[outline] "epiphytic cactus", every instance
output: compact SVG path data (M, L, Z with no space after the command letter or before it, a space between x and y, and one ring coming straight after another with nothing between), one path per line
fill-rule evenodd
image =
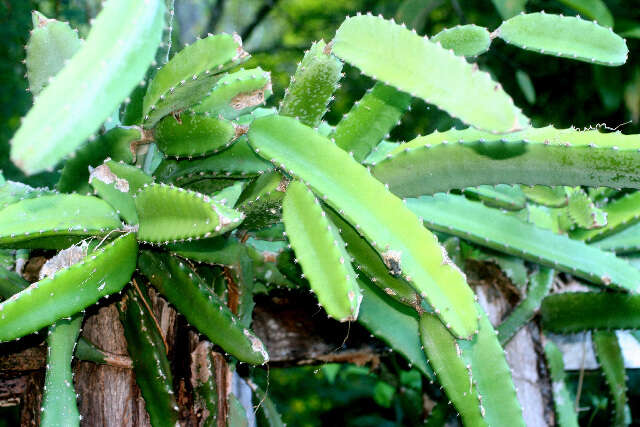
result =
M268 351L250 328L255 282L310 288L329 316L341 321L359 321L433 381L438 381L466 425L524 425L502 346L541 309L544 328L552 332L636 328L640 273L619 254L639 248L638 193L622 196L614 190L586 191L579 186L640 188L640 136L533 126L498 82L465 58L484 54L495 37L528 50L611 66L625 63L628 51L624 40L607 28L578 18L539 13L516 15L491 32L474 24L447 29L429 39L381 17L362 15L346 18L331 42L316 41L299 64L278 110L262 108L272 93L270 73L260 68L235 69L249 57L237 35L217 34L201 39L149 70L163 34L165 5L161 0L108 0L84 43L68 25L34 14L35 30L28 45L27 68L35 103L13 139L11 157L25 173L35 173L64 163L56 189L34 188L8 180L0 186L0 246L10 249L54 249L60 252L45 265L41 280L29 285L15 272L0 270L0 341L15 340L49 326L47 386L43 406L45 425L79 423L68 372L85 308L115 293L137 379L153 425L174 425L180 416L163 341L145 299L148 284L156 289L210 342L201 343L194 388L199 404L213 412L218 404L210 351L212 342L240 362L267 364ZM461 240L450 239L441 247L437 236L452 236L511 256L491 255L519 287L529 286L526 298L495 331L452 256ZM402 145L386 140L413 97L419 97L472 127L424 135ZM342 74L344 60L377 82L334 127L322 122ZM623 367L615 334L600 331L593 340L614 398L617 423L626 404ZM558 349L546 344L560 421L570 426L576 415L567 403ZM239 297L231 310L222 291L193 262L224 266ZM592 283L593 292L549 296L556 270ZM231 400L230 421L244 417L237 401ZM528 280L523 260L541 265ZM278 257L265 256L267 239L279 249ZM271 403L263 408L266 417L281 422ZM111 116L109 130L98 129Z

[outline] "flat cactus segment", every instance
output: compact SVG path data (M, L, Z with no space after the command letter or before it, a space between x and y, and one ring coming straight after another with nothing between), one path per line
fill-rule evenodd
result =
M6 181L0 186L0 210L8 206L9 205L23 200L37 198L46 195L56 194L56 192L48 189L49 188L35 188L20 182Z
M254 177L273 170L273 165L256 154L249 145L244 135L230 147L222 152L199 159L189 160L181 160L167 159L162 162L155 172L156 176L161 180L181 185L208 178L247 178Z
M613 17L606 4L603 0L560 0L560 2L575 10L583 16L596 21L602 26L608 28L614 26L614 22Z
M605 186L617 188L640 188L640 135L623 135L618 132L602 133L596 130L582 131L574 129L557 129L550 126L542 128L532 128L519 132L499 136L473 129L455 130L423 136L401 145L372 167L372 174L390 187L391 192L402 197L412 197L487 184L515 184L561 186Z
M516 333L532 319L539 308L544 297L549 293L556 273L551 269L542 267L539 271L532 275L529 288L526 296L497 328L499 341L504 347Z
M72 243L88 236L105 235L111 230L119 228L121 223L116 212L106 202L95 197L75 195L55 194L25 200L10 205L0 211L0 245L11 247L30 247L53 248L65 247Z
M349 155L330 141L294 119L282 116L267 116L254 121L249 132L249 139L254 149L261 155L307 183L332 207L338 211L348 222L357 227L381 255L392 274L401 275L428 301L459 337L468 337L475 331L477 323L473 307L474 296L467 284L464 276L448 259L435 238L404 205L402 201L387 191L382 183L375 180L364 167L355 162Z
M350 256L346 252L345 245L336 228L327 217L320 204L311 191L302 183L295 181L288 186L283 203L283 220L288 238L305 275L318 299L328 315L340 321L349 321L356 320L362 298L350 260Z
M329 103L341 77L342 64L336 57L331 54L331 47L321 40L314 43L304 56L291 80L290 84L286 91L279 110L280 114L297 118L303 123L312 127L317 127L325 114Z
M274 171L272 172L264 173L252 182L243 193L236 208L245 213L246 217L242 227L249 230L258 230L272 225L281 221L282 215L282 202L289 180L278 173Z
M92 170L89 179L89 183L94 189L95 193L99 195L102 199L109 203L126 222L131 225L138 225L138 217L134 200L132 195L143 185L152 181L150 177L134 166L122 164L109 160Z
M561 186L553 187L537 185L532 186L521 186L521 189L528 199L539 204L550 207L562 207L568 205L568 195L565 187Z
M562 353L552 341L547 340L544 345L544 350L547 361L547 365L549 369L550 373L555 410L557 418L557 425L563 427L579 427L578 419L573 402L565 381L565 374Z
M422 310L420 298L414 289L405 281L401 278L392 275L382 259L371 245L348 223L342 218L330 210L326 211L334 225L338 227L341 236L346 244L347 252L353 257L353 261L358 271L362 272L368 276L371 282L392 298L417 310Z
M539 12L540 13L520 14L506 21L495 31L496 35L508 43L522 48L540 53L604 65L615 66L624 64L627 60L628 50L625 40L614 33L612 29L603 27L594 22L584 20L578 17L570 17Z
M73 157L66 161L62 170L60 178L56 185L56 189L61 192L87 192L91 190L88 184L89 174L89 167L97 167L108 157L120 161L124 161L128 163L133 163L133 156L131 144L141 139L142 134L140 129L133 127L127 128L121 127L117 127L110 130L96 139L88 143L76 151Z
M61 319L72 315L95 303L101 298L121 290L129 280L135 268L137 253L137 243L134 235L130 233L115 240L89 255L82 261L57 272L55 276L42 279L0 304L0 341L6 341L18 338L36 331Z
M270 72L266 72L259 67L253 69L241 70L221 77L208 95L197 105L192 108L194 112L209 114L215 117L221 116L227 120L235 119L243 115L248 114L256 108L264 104L266 99L272 95L271 79Z
M375 336L388 344L395 351L403 355L410 363L429 379L434 379L434 374L421 348L418 318L414 311L384 295L367 281L358 279L363 295L360 314L358 321L362 324Z
M436 105L451 115L475 127L495 132L512 132L528 126L528 121L514 105L512 100L488 74L479 70L464 59L428 40L420 37L409 30L393 23L373 16L357 16L346 19L337 31L333 43L332 50L335 55L357 67L373 78Z
M472 24L467 25L460 25L455 27L442 30L430 39L433 42L439 42L444 49L452 49L456 55L465 56L477 56L487 51L491 44L491 37L489 31L485 28Z
M483 310L478 305L478 312L480 316L478 333L470 341L458 340L463 357L471 368L473 380L481 400L483 414L488 426L525 426L522 412L511 376L511 371L505 357L505 353L498 340L497 334Z
M597 207L582 188L578 188L569 190L569 197L567 209L567 213L569 217L577 226L583 229L570 234L573 238L581 239L577 236L591 236L590 232L597 231L604 234L603 228L608 228L609 218L607 212ZM586 230L590 230L589 234ZM584 239L588 241L588 237Z
M423 313L420 317L420 336L425 353L438 381L443 388L448 398L460 415L464 425L475 426L489 426L484 416L482 402L479 398L477 389L473 379L473 374L471 368L462 357L460 346L436 316L429 313Z
M202 194L176 187L159 184L152 184L142 188L135 196L135 203L139 219L138 238L144 241L158 243L165 243L192 238L204 238L222 234L237 227L243 218L242 214Z
M635 192L626 195L604 206L603 210L606 215L607 222L603 227L589 230L576 230L570 234L572 238L583 240L590 242L596 241L608 236L616 233L640 221L640 192Z
M236 137L236 126L229 121L203 115L187 114L182 114L179 118L168 116L161 120L154 128L154 138L159 149L165 154L169 156L182 157L201 156L211 153L215 153L228 147Z
M112 159L107 159L104 163L116 177L126 180L129 187L129 192L133 193L144 187L144 186L153 182L153 178L145 173L141 168L121 162L117 162Z
M77 405L71 364L83 319L83 314L77 314L69 319L61 319L49 328L49 334L47 338L48 351L47 356L47 366L42 406L41 408L42 416L41 424L43 427L72 426L79 426L81 417Z
M362 162L376 145L397 125L403 113L408 109L411 99L409 95L389 86L377 82L360 100L356 102L347 115L338 123L332 136L336 144L347 152L352 153L355 161Z
M503 184L499 184L495 186L483 185L476 187L465 188L464 193L471 198L480 200L483 203L488 206L508 210L520 210L524 208L526 204L526 198L519 186Z
M583 292L572 293L568 292L547 296L543 301L541 307L542 324L545 330L560 333L571 333L592 330L635 329L640 328L640 297L636 295L629 295L621 293ZM599 313L595 317L593 313Z
M628 263L612 254L589 246L583 243L524 222L513 216L468 200L461 196L438 194L432 197L427 196L416 199L407 199L407 207L424 220L426 227L464 238L478 244L568 273L602 285L625 289L633 292L640 291L640 277L637 270Z
M52 168L65 156L71 153L85 140L96 131L141 80L152 61L160 40L163 24L164 2L160 0L108 0L98 15L85 43L41 94L13 138L11 150L11 160L28 175Z
M268 361L268 355L264 346L254 333L242 326L239 321L204 281L198 277L196 273L176 258L165 254L159 254L143 251L139 259L139 267L142 272L159 291L163 295L184 315L187 320L210 340L241 361L253 364L262 364Z
M124 299L117 305L127 344L127 350L132 360L135 377L145 403L145 407L153 426L172 427L178 424L179 412L173 389L173 381L170 363L166 354L166 349L160 332L147 308L150 303L141 301L145 296L136 294L133 288L129 288ZM144 286L142 292L147 291Z
M596 331L592 333L592 339L596 356L600 364L614 404L614 417L612 421L612 425L618 427L623 427L630 424L627 420L630 416L626 407L628 402L626 380L626 375L622 351L615 331Z
M26 281L21 275L16 272L3 267L0 267L0 298L4 300L9 298L29 286L29 282Z
M81 46L81 42L76 31L71 28L68 23L46 18L41 12L33 11L32 18L34 26L26 46L26 57L25 61L29 83L29 90L35 98L48 83L64 66L66 61L72 57Z
M630 253L640 251L640 224L635 224L619 232L592 243L591 245L602 250L611 251L621 254Z
M142 110L145 127L152 127L157 121L170 112L190 106L198 102L215 84L218 79L215 75L245 60L250 55L242 49L242 42L237 35L219 34L201 39L177 53L172 59L159 70L151 82L144 97ZM199 99L192 98L193 93L199 95ZM199 90L191 90L190 86L195 86Z

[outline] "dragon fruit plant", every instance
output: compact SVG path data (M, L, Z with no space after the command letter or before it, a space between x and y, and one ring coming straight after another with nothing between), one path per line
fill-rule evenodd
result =
M237 35L210 34L170 56L171 11L162 0L107 0L84 41L69 25L34 12L34 28L27 46L26 66L34 104L11 141L11 160L27 174L62 168L56 188L34 188L4 179L0 188L0 242L7 256L22 258L31 249L57 250L40 271L40 281L29 284L15 271L4 270L0 308L0 341L12 341L49 327L47 371L41 423L47 426L80 424L70 367L86 308L105 298L116 298L136 376L153 426L176 425L179 414L161 334L154 325L145 290L153 286L199 332L235 360L259 366L269 361L268 351L251 329L254 287L258 284L310 288L328 315L340 321L359 321L443 389L465 425L515 426L525 424L502 346L541 309L544 328L559 333L594 329L595 348L614 397L616 423L624 422L625 395L624 368L614 330L639 327L640 274L623 256L640 248L640 192L621 194L618 189L640 189L640 135L533 126L500 85L472 61L488 50L494 38L537 53L608 66L625 64L628 51L625 41L610 29L579 18L540 13L519 14L492 31L471 24L448 29L428 39L391 20L369 15L347 17L330 42L318 41L305 53L278 108L263 107L273 91L268 70L239 68L249 56ZM438 240L460 242L455 237L539 265L520 304L496 329L489 321L464 275ZM386 140L415 96L439 108L469 126L419 137L405 144ZM344 61L377 82L334 127L322 120L341 78ZM568 400L559 350L549 341L547 347L557 414L563 425L576 425L577 415ZM556 271L568 273L593 285L591 293L549 295ZM226 266L238 288L238 304L231 310L219 266ZM215 407L215 389L203 385L201 398Z

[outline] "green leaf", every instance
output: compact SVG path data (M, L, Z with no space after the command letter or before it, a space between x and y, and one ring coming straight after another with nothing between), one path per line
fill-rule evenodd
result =
M41 94L37 102L27 115L12 140L11 160L28 175L53 168L64 156L71 154L85 140L93 134L127 96L143 77L147 68L152 61L160 40L163 24L164 3L160 0L109 0L98 15L86 42Z
M389 193L382 184L374 179L365 168L353 160L349 155L327 139L293 119L281 116L267 116L254 121L249 132L249 139L254 149L262 156L283 167L286 171L304 181L332 207L360 231L381 255L392 274L404 277L437 311L458 337L469 337L476 328L477 321L473 312L473 294L460 271L449 262L434 236L425 229L417 219L404 205L401 200ZM310 152L317 154L309 157Z
M608 251L612 251L621 254L632 253L640 250L640 224L635 224L607 237L592 243L592 246Z
M373 16L348 17L339 28L334 39L332 50L337 56L357 67L364 73L375 79L436 105L451 115L473 126L495 132L512 132L528 126L528 121L514 105L512 100L488 74L480 71L462 58L430 41L415 34L409 30L393 23Z
M616 34L609 28L605 28L594 22L584 20L578 17L569 17L539 12L541 13L520 14L506 21L495 31L496 35L508 43L524 49L546 54L603 65L615 66L624 64L627 60L628 50L625 40Z

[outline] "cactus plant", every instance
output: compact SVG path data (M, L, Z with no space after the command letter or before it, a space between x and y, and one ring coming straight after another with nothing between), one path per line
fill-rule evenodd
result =
M238 34L210 34L169 57L160 47L165 13L165 2L108 0L82 44L69 26L36 13L26 61L33 95L39 94L12 141L11 159L28 175L65 163L55 189L35 188L4 179L0 188L0 247L8 249L46 249L60 251L45 265L41 279L29 285L17 273L0 270L0 341L16 340L49 326L49 360L43 422L49 425L79 423L68 372L85 309L114 294L133 366L152 425L173 425L181 418L162 335L149 308L148 287L156 288L206 340L201 341L194 392L209 413L220 409L210 353L214 345L226 352L230 361L259 365L269 363L268 350L251 328L254 292L271 281L295 288L310 288L327 314L340 321L360 322L430 380L438 382L466 425L525 425L503 347L540 309L545 329L560 333L586 330L638 328L637 310L640 273L619 254L638 248L638 193L623 195L611 189L611 201L581 186L640 189L640 136L570 128L534 127L501 85L469 59L487 52L496 36L522 49L610 66L624 64L628 53L626 42L611 30L575 17L538 13L515 15L493 31L472 24L444 30L430 39L382 17L359 15L346 18L332 40L314 42L294 72L278 110L263 107L273 91L270 73L261 68L237 69L249 57ZM438 241L452 236L503 253L476 257L519 266L507 275L528 295L500 325L492 325L452 253L459 240ZM470 127L420 136L405 144L389 141L389 134L408 109L413 96L437 107ZM335 126L323 122L347 62L376 82ZM624 386L624 369L614 333L598 331L593 339L614 398L616 423L624 424L625 395L614 390ZM576 418L566 403L566 390L554 386L564 381L556 348L546 345L560 419ZM550 295L556 270L588 282L593 292ZM229 425L246 423L240 402L230 398ZM524 261L540 265L527 289ZM265 241L276 239L277 261L266 258ZM275 426L282 423L271 402L262 409ZM228 2L224 14L231 15L235 2ZM253 385L261 400L265 392Z

